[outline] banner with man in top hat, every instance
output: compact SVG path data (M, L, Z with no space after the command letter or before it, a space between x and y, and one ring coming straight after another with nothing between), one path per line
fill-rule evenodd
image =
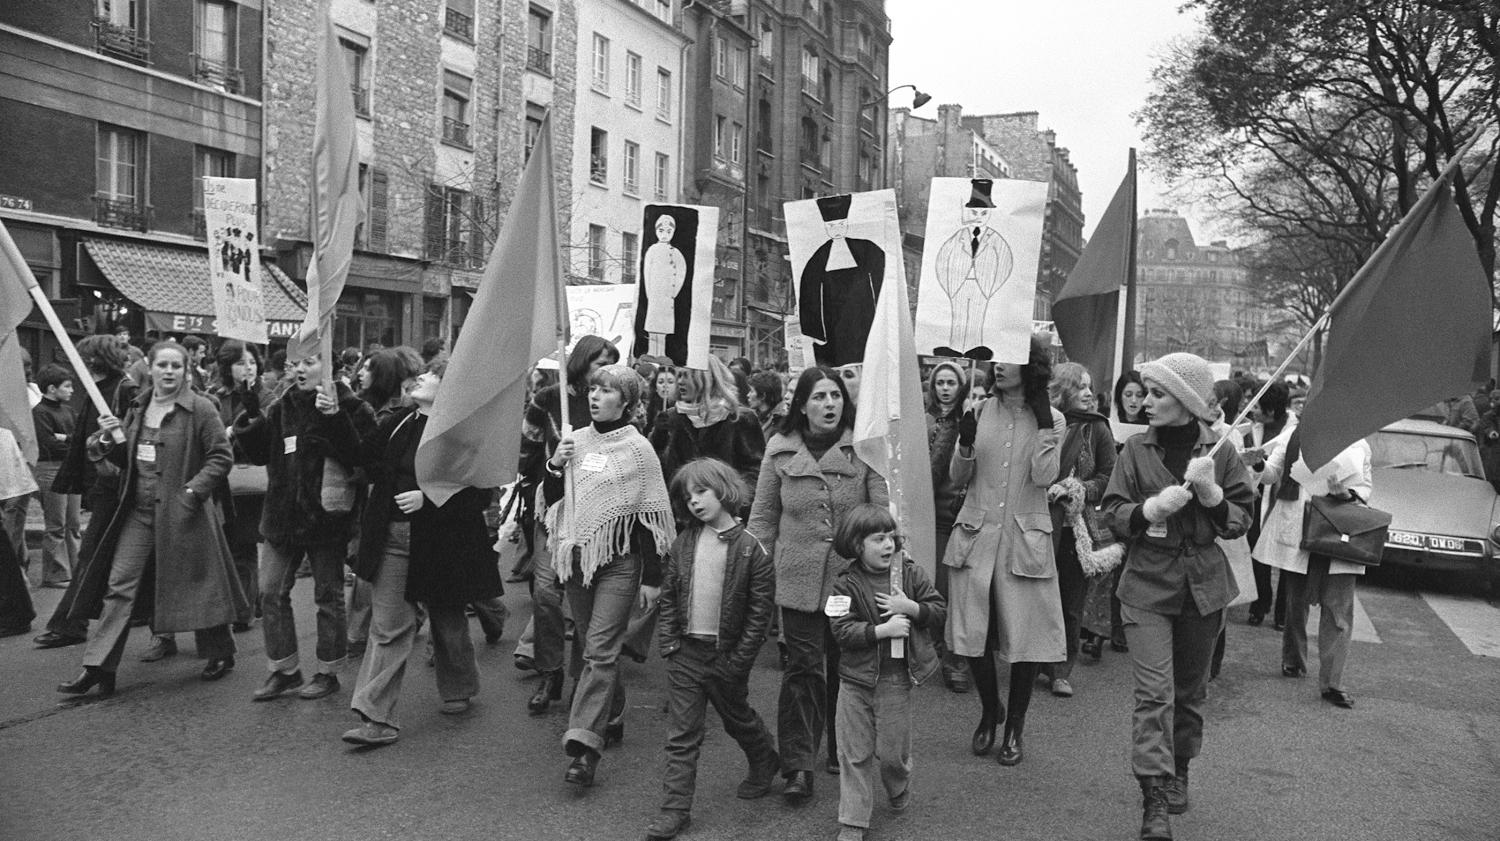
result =
M789 252L796 276L799 325L804 341L811 344L815 361L834 368L861 364L886 272L887 249L900 245L884 242L893 222L893 208L872 194L863 192L785 203Z
M931 183L925 245L919 283L915 335L919 353L1024 364L1028 357L1047 191L1045 182L935 177Z

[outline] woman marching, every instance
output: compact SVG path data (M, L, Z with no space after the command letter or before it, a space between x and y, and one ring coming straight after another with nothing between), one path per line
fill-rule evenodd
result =
M235 468L217 495L225 513L227 536L241 586L252 605L259 603L258 559L259 523L265 497L265 472L250 465L247 456L235 448ZM239 414L252 404L258 407L269 400L269 393L260 382L260 356L254 345L231 339L221 344L216 354L218 380L208 392L217 400L221 422L228 433ZM249 631L249 623L235 623L233 630L237 633Z
M664 475L669 483L681 467L699 457L713 457L725 462L738 472L750 488L755 483L764 452L764 438L759 422L753 411L741 406L737 390L729 370L716 357L710 356L706 370L679 368L676 377L678 396L675 406L669 405L658 417L649 437L660 458ZM750 512L748 499L744 510L731 512L734 516L743 518Z
M854 453L852 436L855 408L838 373L822 366L804 370L797 381L784 427L768 444L757 482L749 529L773 554L783 638L789 652L779 695L777 734L782 776L788 779L782 795L797 803L813 795L813 771L819 740L827 735L826 769L838 769L832 712L838 697L838 650L824 609L836 578L848 565L832 548L835 526L854 506L869 502L884 507L890 502L886 482Z
M926 420L934 497L936 536L935 556L939 559L943 557L963 496L962 490L953 482L950 466L953 452L957 444L959 423L963 414L968 392L967 378L958 363L944 360L935 366L928 378L926 400ZM939 654L944 684L954 693L965 693L971 688L966 660L946 650L943 629L939 628L935 641ZM948 567L939 563L936 570L935 586L945 600L949 597Z
M1118 593L1135 674L1132 768L1143 793L1142 840L1172 839L1169 815L1187 811L1187 766L1200 751L1210 663L1226 607L1237 592L1227 557L1217 541L1242 536L1250 526L1253 491L1247 471L1233 447L1222 447L1209 456L1217 438L1209 426L1213 415L1213 377L1207 362L1192 354L1174 353L1142 366L1141 373L1147 392L1144 407L1151 426L1125 443L1105 494L1103 509L1115 533L1128 542Z
M1033 335L1028 364L998 363L993 366L993 395L964 414L951 466L953 480L968 491L942 561L949 569L950 608L947 638L950 651L967 658L983 711L970 748L978 756L990 752L998 723L1005 722L998 762L1011 767L1023 760L1023 729L1040 664L1066 660L1065 633L1046 491L1058 478L1058 445L1066 423L1063 414L1052 409L1049 399L1050 362L1046 340ZM1008 696L1009 715L999 699L996 654L1010 664Z
M128 636L130 613L148 566L154 556L154 629L160 633L194 630L200 655L209 659L202 677L213 680L233 667L235 647L229 624L248 620L251 608L237 577L214 494L234 462L217 407L188 386L186 349L174 342L158 342L148 353L151 386L137 396L124 420L104 416L89 446L95 461L107 459L121 474L119 503L94 553L84 560L83 581L71 614L74 618L100 618L89 634L80 677L57 687L64 694L81 695L96 687L102 697L114 693L116 671ZM118 429L125 431L125 444L116 444L111 434Z
M440 356L416 379L408 395L415 406L389 414L362 444L362 463L373 479L373 490L361 518L361 539L356 574L372 585L371 647L362 665L351 705L364 723L342 735L345 742L369 745L390 744L398 739L397 700L419 627L415 604L425 605L431 627L437 681L443 714L456 715L467 711L478 688L478 671L464 606L501 594L498 570L484 518L491 492L465 487L439 506L416 485L415 454L448 362Z
M1091 656L1098 654L1101 637L1085 629L1083 619L1091 596L1107 617L1109 593L1100 591L1113 578L1107 573L1090 578L1079 553L1075 530L1067 515L1069 499L1084 506L1083 516L1089 518L1101 500L1116 460L1116 445L1106 418L1096 412L1091 375L1082 365L1069 362L1055 367L1049 388L1053 406L1064 413L1067 425L1060 449L1058 482L1048 489L1055 539L1054 544L1066 634L1067 658L1063 663L1042 667L1049 680L1052 695L1071 698L1073 691L1070 678L1080 650L1080 642L1088 643Z
M633 606L648 612L660 594L661 557L675 538L671 503L656 454L630 420L643 394L643 381L630 367L609 364L590 374L587 404L592 423L563 438L547 462L543 491L548 506L547 523L553 542L552 564L558 580L563 583L583 649L584 664L576 686L563 746L572 760L565 774L566 783L591 786L603 748L623 735L624 688L621 682L618 663Z

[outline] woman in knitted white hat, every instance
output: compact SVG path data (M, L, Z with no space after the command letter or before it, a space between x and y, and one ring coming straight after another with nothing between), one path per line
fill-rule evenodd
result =
M1132 766L1143 793L1142 839L1172 839L1169 815L1187 811L1187 766L1200 750L1210 662L1227 605L1237 593L1229 563L1217 540L1239 538L1250 527L1253 490L1250 476L1232 446L1209 453L1218 438L1210 427L1214 379L1206 361L1192 354L1175 353L1141 367L1149 429L1130 438L1121 450L1102 504L1115 532L1127 542L1127 552L1117 592L1135 674Z

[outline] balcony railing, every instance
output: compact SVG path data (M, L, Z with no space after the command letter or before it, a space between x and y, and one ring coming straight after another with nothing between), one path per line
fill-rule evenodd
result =
M370 104L369 89L356 85L352 85L355 112L359 115L368 117L371 113Z
M149 64L151 41L141 36L135 28L112 23L106 18L94 18L91 25L95 33L96 48L100 53L143 64Z
M103 226L143 231L149 230L153 209L135 199L119 199L97 194L94 198L95 208L95 222Z
M470 124L445 116L443 120L443 140L450 143L466 147L470 146Z
M474 22L472 17L464 13L451 8L447 8L444 24L444 32L467 41L473 41Z
M872 136L876 135L876 128L874 116L867 110L862 110L859 116L859 126L860 130Z
M244 88L244 74L240 68L227 65L226 63L196 55L192 56L194 61L194 78L203 84L236 94L242 93Z
M528 49L527 62L527 69L540 73L550 75L552 71L552 55L549 51L531 45Z

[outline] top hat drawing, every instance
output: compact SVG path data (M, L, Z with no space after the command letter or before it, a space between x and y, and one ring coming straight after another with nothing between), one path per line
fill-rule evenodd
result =
M823 222L833 222L847 219L852 202L852 195L846 194L815 199Z
M989 179L971 179L971 195L963 207L970 208L995 208L991 196L993 182Z

